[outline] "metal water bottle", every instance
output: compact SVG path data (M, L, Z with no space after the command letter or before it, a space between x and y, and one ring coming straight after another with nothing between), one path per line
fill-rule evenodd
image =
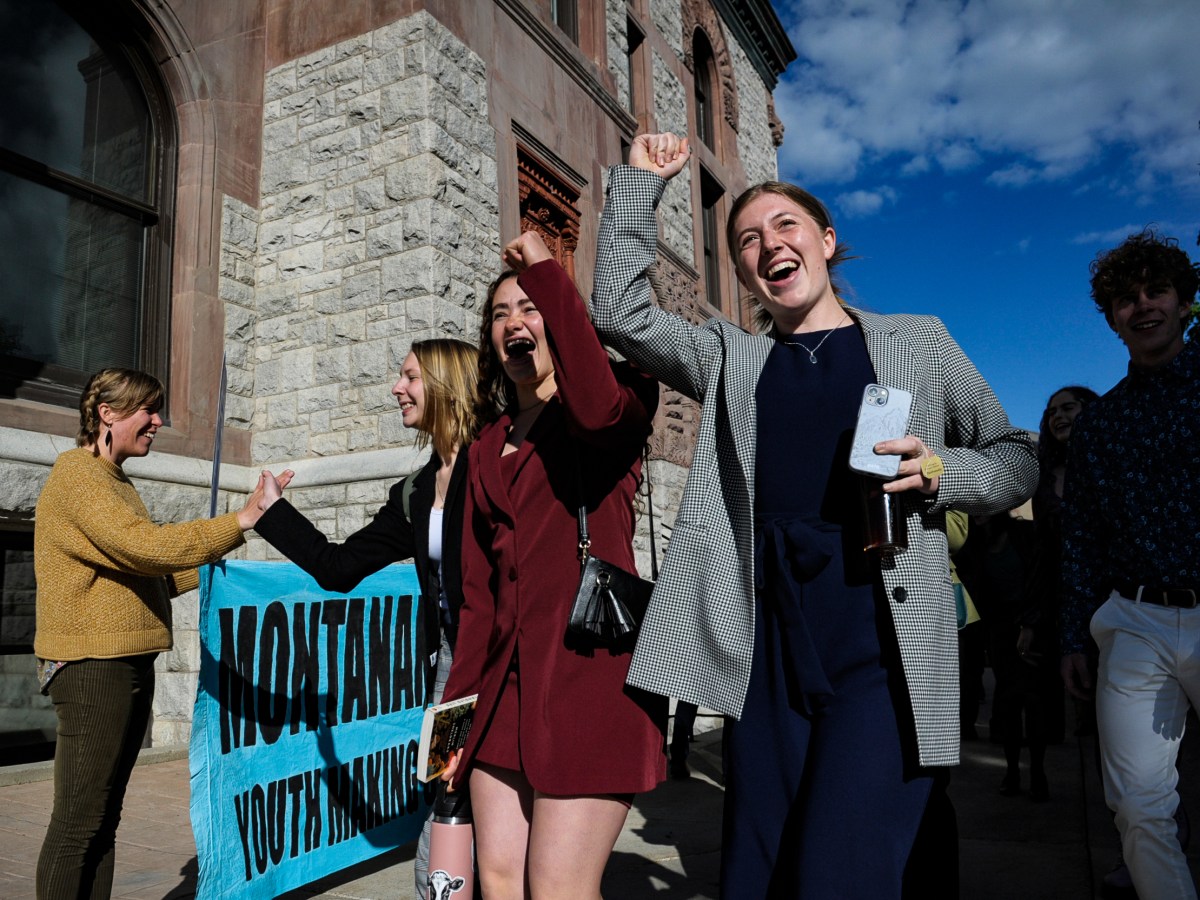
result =
M473 829L469 794L465 786L452 791L447 790L447 782L439 782L434 804L430 838L428 889L428 900L470 900L474 897L473 844Z

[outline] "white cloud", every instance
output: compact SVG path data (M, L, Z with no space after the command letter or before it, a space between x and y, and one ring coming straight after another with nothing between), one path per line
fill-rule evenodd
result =
M873 191L863 190L857 190L838 195L835 199L835 204L840 211L849 217L861 217L873 215L881 210L885 204L891 205L895 203L898 196L895 190L886 186Z
M1071 243L1078 245L1098 245L1108 247L1114 246L1120 243L1130 236L1142 232L1147 226L1155 223L1145 223L1135 224L1131 223L1116 228L1079 234L1071 239ZM1163 234L1170 235L1174 233L1169 229L1156 225L1157 230Z
M1196 116L1200 106L1200 56L1195 43L1200 30L1200 4L1193 0L1054 0L968 0L776 0L776 7L799 54L776 91L777 105L788 132L780 154L781 168L803 180L850 181L866 166L886 160L897 174L919 174L934 164L951 172L995 165L989 181L996 186L1018 186L1079 175L1113 150L1130 156L1129 190L1142 192L1168 186L1199 189Z

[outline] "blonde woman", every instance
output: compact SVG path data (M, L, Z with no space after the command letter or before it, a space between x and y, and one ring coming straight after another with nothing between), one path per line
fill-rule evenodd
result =
M427 648L439 648L430 703L439 703L451 664L463 599L461 555L468 447L475 436L479 353L473 345L454 339L432 339L413 343L391 392L399 404L404 425L418 431L418 446L432 444L432 456L423 468L392 487L387 501L371 522L339 544L331 542L282 496L273 477L266 478L263 516L255 528L262 537L315 578L325 590L349 591L367 576L396 561L414 558L421 587L421 616ZM418 848L415 878L420 897L427 896L428 821Z

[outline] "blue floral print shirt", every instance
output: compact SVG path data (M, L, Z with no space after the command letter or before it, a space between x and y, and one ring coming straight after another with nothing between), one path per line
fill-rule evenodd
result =
M1167 365L1150 371L1130 365L1128 375L1103 397L1087 405L1075 423L1070 441L1064 491L1064 522L1062 634L1064 654L1083 651L1090 617L1119 583L1200 589L1200 342L1193 340Z

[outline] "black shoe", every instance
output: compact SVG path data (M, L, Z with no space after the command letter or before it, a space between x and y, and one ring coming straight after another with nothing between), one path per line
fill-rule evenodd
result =
M689 767L685 761L681 759L679 760L672 760L670 764L670 774L672 779L677 780L689 780L691 776Z
M1039 803L1046 802L1050 799L1047 780L1043 772L1031 775L1030 795L1031 801Z
M1000 784L999 791L1000 795L1008 797L1017 796L1020 792L1020 778L1019 773L1007 773L1003 778Z

